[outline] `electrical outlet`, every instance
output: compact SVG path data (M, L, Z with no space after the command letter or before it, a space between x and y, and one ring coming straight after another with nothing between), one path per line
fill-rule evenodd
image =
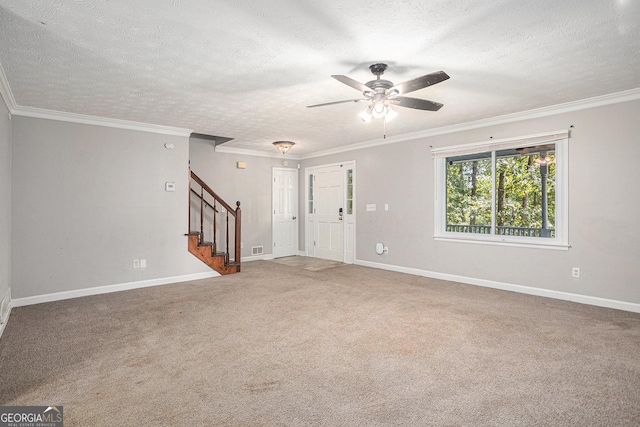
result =
M139 269L140 267L140 260L138 259L134 259L133 262L133 269Z
M572 270L572 277L575 278L580 278L580 268L578 267L573 267Z
M147 265L146 259L141 259L140 262L140 269L144 269L148 266Z

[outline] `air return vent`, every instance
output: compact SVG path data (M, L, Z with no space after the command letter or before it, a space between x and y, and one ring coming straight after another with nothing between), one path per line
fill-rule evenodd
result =
M262 255L263 253L263 246L255 246L251 248L252 251L252 255Z

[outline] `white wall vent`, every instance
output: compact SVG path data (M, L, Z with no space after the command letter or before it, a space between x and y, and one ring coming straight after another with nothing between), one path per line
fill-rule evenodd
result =
M251 248L253 257L254 256L257 255L263 255L263 246L255 246Z

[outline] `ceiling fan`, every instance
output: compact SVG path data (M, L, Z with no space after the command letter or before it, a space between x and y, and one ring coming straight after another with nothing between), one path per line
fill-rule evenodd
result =
M381 63L372 64L369 68L377 78L364 84L343 75L332 75L333 78L363 93L364 98L325 103L307 106L308 108L353 102L369 102L368 108L363 112L359 114L363 121L369 122L373 118L384 118L387 122L398 114L390 108L391 105L422 110L437 111L444 105L433 101L403 96L400 96L441 82L450 78L444 71L438 71L395 85L390 81L379 78L387 68L387 64Z

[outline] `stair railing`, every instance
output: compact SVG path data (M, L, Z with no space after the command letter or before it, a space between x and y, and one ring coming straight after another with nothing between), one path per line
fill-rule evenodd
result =
M239 265L241 260L241 215L240 202L237 200L235 209L228 204L219 196L200 178L192 171L190 171L190 193L196 195L200 203L200 220L198 236L199 245L204 243L205 230L204 227L205 207L213 209L212 234L213 232L212 252L217 254L217 223L218 205L222 207L226 212L225 255L225 262L227 265L230 261L230 235L229 231L230 225L229 216L233 217L234 236L233 249L234 263ZM189 230L192 231L191 222L191 201L189 207ZM205 200L206 195L213 197L213 204ZM200 187L198 192L193 187L194 181Z

